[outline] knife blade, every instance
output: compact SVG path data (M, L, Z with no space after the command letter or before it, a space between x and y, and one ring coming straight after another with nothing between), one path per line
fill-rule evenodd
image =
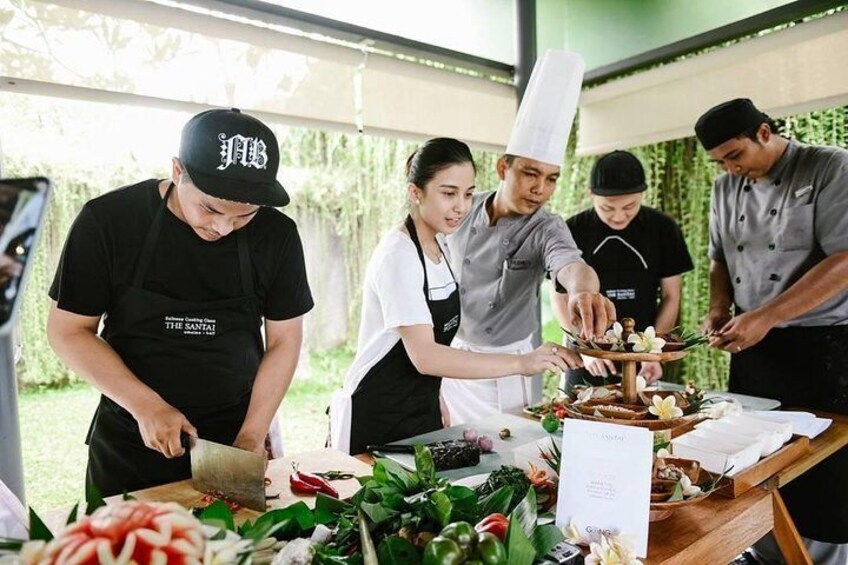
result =
M265 460L261 455L248 451L198 438L190 438L190 452L192 479L192 485L195 490L216 496L223 496L248 509L265 512L266 508L265 485Z
M415 450L413 445L408 445L389 444L385 445L370 445L366 446L366 450L373 453L378 451L388 453L403 453L414 454Z

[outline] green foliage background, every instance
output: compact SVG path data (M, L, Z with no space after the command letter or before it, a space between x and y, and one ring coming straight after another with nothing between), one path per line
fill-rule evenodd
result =
M344 245L346 281L337 281L349 289L348 315L349 341L354 344L359 315L362 277L369 257L381 234L403 217L405 196L402 166L417 144L393 139L291 128L285 128L280 134L282 165L307 170L309 174L286 211L296 219L308 212L335 229ZM84 202L107 187L113 187L151 177L155 171L139 171L132 167L115 171L58 169L46 164L14 160L4 163L6 175L15 176L36 172L52 178L56 187L48 216L48 225L40 244L23 305L21 336L25 353L19 371L23 386L60 386L75 380L48 348L44 327L49 304L46 296L67 230ZM697 329L708 305L708 260L706 256L710 189L717 171L692 137L633 149L647 169L649 188L646 202L679 220L695 263L695 270L684 277L681 325ZM784 133L801 141L848 147L848 106L791 117L785 121ZM594 158L568 157L559 187L548 207L566 217L588 206L587 179ZM684 360L677 378L690 379L703 386L725 387L728 360L725 354L700 348ZM478 191L497 188L495 169L497 155L477 152ZM558 340L554 324L545 337Z

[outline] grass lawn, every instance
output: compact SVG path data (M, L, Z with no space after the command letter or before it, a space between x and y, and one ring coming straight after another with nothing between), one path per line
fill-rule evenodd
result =
M69 508L84 497L84 483L87 450L84 440L100 395L89 385L81 384L58 390L23 391L19 397L19 404L27 504L41 512L61 508ZM323 448L328 430L328 418L325 413L332 392L341 384L346 369L351 362L353 353L346 349L334 349L311 354L308 365L302 364L280 410L282 421L284 442L287 454Z

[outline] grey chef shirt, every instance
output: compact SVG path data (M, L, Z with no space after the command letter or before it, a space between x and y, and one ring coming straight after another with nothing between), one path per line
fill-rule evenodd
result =
M785 152L764 178L756 182L726 173L716 180L712 194L709 255L711 259L726 262L736 305L744 311L751 311L764 305L786 290L815 265L829 255L848 250L848 151L834 147L806 145L790 140ZM848 292L843 292L812 310L780 326L823 326L848 324Z
M503 346L525 339L538 330L539 292L545 272L553 278L566 265L581 260L579 251L563 219L541 208L531 215L501 218L491 227L486 203L494 197L494 192L475 195L470 212L456 232L447 238L453 270L460 284L461 320L458 338L477 345Z

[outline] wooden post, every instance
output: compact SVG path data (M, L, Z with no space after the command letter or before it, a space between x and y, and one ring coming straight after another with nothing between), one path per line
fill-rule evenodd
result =
M637 404L637 390L636 386L637 366L637 361L626 360L622 362L622 389L624 397L624 402L628 404ZM624 318L622 321L622 338L626 344L629 335L634 332L635 326L635 321L631 318Z

